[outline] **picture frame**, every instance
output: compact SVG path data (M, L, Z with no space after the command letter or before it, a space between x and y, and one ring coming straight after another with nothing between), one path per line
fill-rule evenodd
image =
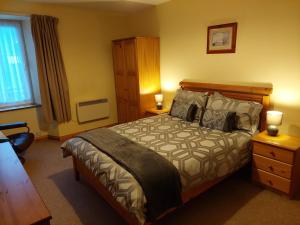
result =
M207 36L207 54L211 54L230 53L235 53L236 49L237 26L237 23L228 23L226 24L216 25L208 27Z

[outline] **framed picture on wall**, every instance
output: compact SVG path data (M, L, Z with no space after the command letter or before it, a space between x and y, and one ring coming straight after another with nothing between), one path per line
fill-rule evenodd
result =
M208 27L207 38L207 54L229 53L235 53L236 45L237 27L237 23L230 23L226 24L222 24L220 25L210 26Z

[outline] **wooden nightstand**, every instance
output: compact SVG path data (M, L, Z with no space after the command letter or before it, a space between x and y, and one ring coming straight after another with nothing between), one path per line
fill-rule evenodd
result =
M169 109L164 108L160 110L159 110L155 108L149 108L151 109L147 109L145 115L147 116L145 117L159 115L164 113L168 113L169 111Z
M253 180L266 186L289 195L290 198L300 196L300 138L296 137L292 137L287 135L280 135L276 137L268 136L265 131L260 133L252 138L253 146L253 169L252 176Z

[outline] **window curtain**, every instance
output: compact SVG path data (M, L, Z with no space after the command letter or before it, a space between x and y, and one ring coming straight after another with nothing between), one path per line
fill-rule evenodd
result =
M0 20L0 107L8 107L12 106L21 105L32 104L32 99L31 86L26 60L25 50L23 40L21 24L15 21Z
M35 45L40 87L42 106L45 122L50 123L54 120L59 123L66 122L71 120L71 114L69 94L68 84L63 60L59 42L57 29L58 19L50 16L32 15L31 20L32 34Z

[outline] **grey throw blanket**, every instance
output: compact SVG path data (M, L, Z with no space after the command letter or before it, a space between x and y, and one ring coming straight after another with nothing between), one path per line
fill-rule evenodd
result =
M152 222L164 212L172 207L176 207L182 204L181 195L181 185L180 176L173 164L155 152L122 136L117 133L106 128L101 128L93 130L78 135L78 137L82 138L95 146L101 151L108 155L114 160L122 166L134 176L141 186L147 200L147 214L148 220Z

